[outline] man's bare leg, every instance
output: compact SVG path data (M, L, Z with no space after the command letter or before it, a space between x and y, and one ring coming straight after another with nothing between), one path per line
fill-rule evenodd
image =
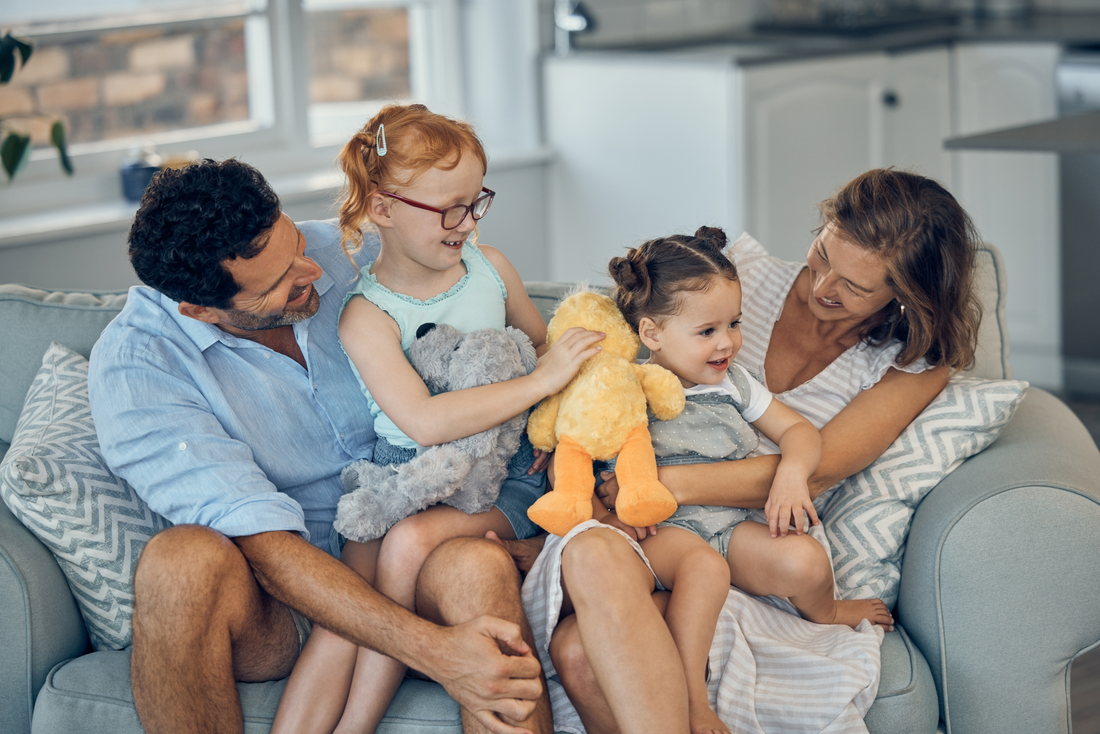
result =
M519 592L520 578L511 557L498 543L476 538L458 538L445 542L435 549L422 566L416 589L416 611L418 615L442 625L452 626L466 622L483 615L491 615L519 625L524 640L533 653L535 648L533 636L523 610ZM530 716L521 721L500 717L508 724L524 728L536 734L552 734L553 728L549 697L545 679L540 675L542 691ZM478 734L489 731L473 712L462 709L463 728L467 734Z
M131 674L135 705L142 724L148 734L225 732L231 734L243 733L243 719L235 681L258 681L277 679L288 676L300 650L299 636L288 608L261 589L246 559L231 540L213 530L197 526L177 526L158 533L144 548L136 571Z

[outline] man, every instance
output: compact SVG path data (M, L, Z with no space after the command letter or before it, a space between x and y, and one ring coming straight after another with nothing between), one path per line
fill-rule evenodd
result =
M93 414L106 460L156 510L175 525L148 542L136 570L132 685L137 711L146 732L242 732L244 723L234 681L276 680L290 674L312 621L358 644L387 654L439 681L462 706L466 731L516 732L550 730L549 707L518 593L518 574L502 547L482 539L457 539L428 558L417 582L417 616L381 595L328 552L331 525L342 489L338 474L349 462L370 457L375 439L368 412L335 329L345 294L355 282L358 266L376 256L378 243L370 237L354 265L342 252L338 227L325 221L295 224L281 212L278 199L258 171L238 161L207 162L159 174L146 192L130 233L130 261L146 286L132 289L125 309L105 331L93 351L89 379Z

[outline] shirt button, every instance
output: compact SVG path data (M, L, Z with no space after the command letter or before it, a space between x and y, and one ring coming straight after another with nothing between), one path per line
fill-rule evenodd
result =
M186 450L187 446L186 442L181 442L178 446L178 450L182 451Z
M339 435L340 439L342 439L342 441L345 437L345 433L341 432Z
M271 357L271 353L267 352L269 353L264 353L264 355L263 355L265 359L270 359Z

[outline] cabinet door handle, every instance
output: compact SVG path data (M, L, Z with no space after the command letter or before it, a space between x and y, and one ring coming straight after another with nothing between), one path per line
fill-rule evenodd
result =
M885 90L882 95L882 103L889 108L896 108L900 106L900 96L893 90Z

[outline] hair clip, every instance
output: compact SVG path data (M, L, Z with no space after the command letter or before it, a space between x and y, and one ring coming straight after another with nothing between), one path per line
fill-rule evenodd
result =
M376 135L376 151L379 157L384 157L387 153L387 149L384 128L384 124L380 123L378 127L378 131Z

